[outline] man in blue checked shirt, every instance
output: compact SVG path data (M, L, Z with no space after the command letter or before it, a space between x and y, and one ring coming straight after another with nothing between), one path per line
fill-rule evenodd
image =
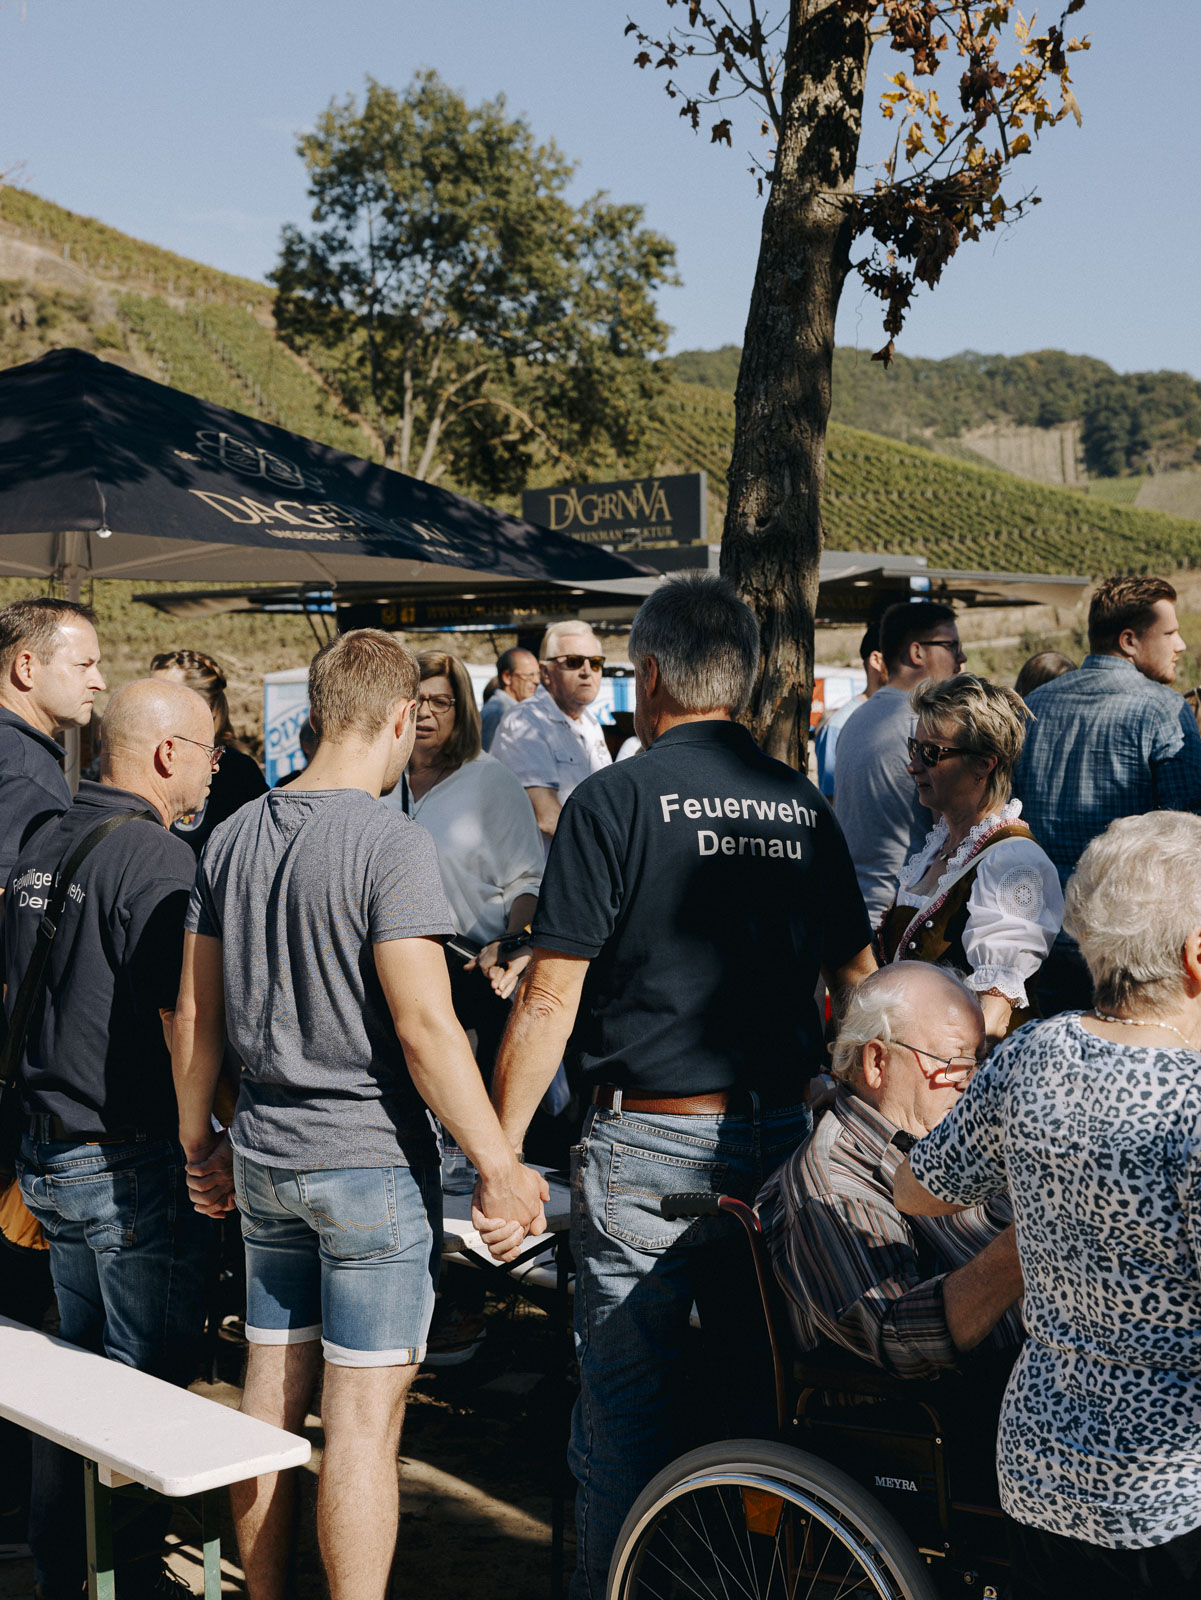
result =
M1015 773L1014 792L1023 802L1023 815L1066 884L1086 846L1115 819L1159 809L1201 812L1201 735L1191 709L1173 688L1179 656L1186 650L1175 613L1176 590L1166 579L1152 575L1105 579L1091 598L1088 623L1090 652L1080 668L1033 690L1028 703L1034 717ZM1039 1000L1044 1016L1091 1005L1091 982L1074 942L1061 933L1039 977Z

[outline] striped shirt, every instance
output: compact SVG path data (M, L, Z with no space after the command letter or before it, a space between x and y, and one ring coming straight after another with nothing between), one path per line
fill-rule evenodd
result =
M1173 689L1145 678L1127 659L1106 655L1088 655L1080 668L1037 688L1030 696L1031 722L1014 776L1013 793L1022 800L1024 819L1055 865L1064 888L1086 846L1116 819L1162 808L1201 813L1201 736L1191 707Z
M1013 1219L1006 1196L949 1217L907 1217L898 1212L892 1201L894 1174L915 1141L843 1084L834 1105L760 1193L758 1205L776 1276L785 1292L793 1331L800 1350L812 1351L826 1339L898 1377L931 1377L960 1363L946 1323L942 1291L945 1274L965 1265ZM1018 1313L1011 1309L984 1342L994 1349L1016 1348L1023 1336Z

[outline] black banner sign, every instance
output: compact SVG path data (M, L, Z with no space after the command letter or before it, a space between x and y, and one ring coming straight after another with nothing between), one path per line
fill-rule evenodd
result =
M554 488L525 490L521 511L526 520L587 543L602 543L619 551L703 543L705 539L705 476L704 472L678 475L656 476L618 482L562 485Z

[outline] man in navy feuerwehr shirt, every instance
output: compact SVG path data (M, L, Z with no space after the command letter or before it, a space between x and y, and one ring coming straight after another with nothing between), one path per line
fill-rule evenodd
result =
M25 842L42 823L68 810L72 797L62 771L63 749L52 736L70 726L85 726L90 721L95 694L106 687L98 668L100 652L91 609L47 596L16 601L0 610L0 893Z
M808 1085L823 1060L823 1029L814 994L822 972L837 990L873 970L867 919L841 830L814 784L760 751L735 717L748 702L760 654L755 617L726 581L692 574L664 584L640 609L630 636L642 754L587 778L567 800L556 830L532 931L535 948L496 1067L494 1094L505 1132L517 1147L564 1050L592 1096L573 1184L572 1246L577 1269L575 1311L582 1388L573 1421L570 1459L577 1483L578 1566L571 1594L600 1599L618 1530L636 1495L675 1451L672 1420L693 1301L706 1331L723 1335L723 1313L745 1351L747 1305L736 1268L746 1247L727 1220L665 1221L659 1198L680 1191L730 1192L748 1201L809 1128Z

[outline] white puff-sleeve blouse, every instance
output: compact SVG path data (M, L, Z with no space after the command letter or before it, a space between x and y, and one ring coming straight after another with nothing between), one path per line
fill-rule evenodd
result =
M995 988L1017 1008L1027 1005L1026 984L1043 964L1061 927L1065 903L1056 868L1041 847L1032 839L1014 838L999 840L982 851L968 903L968 918L962 941L970 970L965 975L966 984L979 994ZM976 825L949 861L933 896L918 895L910 886L921 880L948 837L947 824L941 819L929 834L923 848L908 860L899 877L897 904L916 910L940 896L944 887L957 875L986 832L1021 817L1021 802L1014 800Z

